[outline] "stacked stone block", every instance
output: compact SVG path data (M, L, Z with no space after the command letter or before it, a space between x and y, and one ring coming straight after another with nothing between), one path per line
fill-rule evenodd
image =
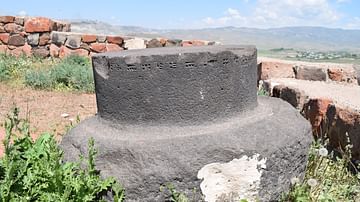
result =
M124 39L119 36L105 36L86 34L75 33L67 32L69 33L63 32L52 32L51 36L50 55L53 57L58 57L62 58L72 54L76 54L82 56L90 56L95 53L118 51L124 50L123 43Z
M18 56L23 54L28 56L33 55L40 57L58 57L62 58L74 54L82 56L91 56L96 53L119 51L124 50L162 47L183 46L192 46L215 45L215 42L211 42L198 40L177 40L160 38L154 39L147 39L118 36L97 35L84 33L75 33L71 32L71 24L42 17L26 17L0 16L0 52L3 52Z
M70 24L65 22L55 21L47 18L39 17L32 18L24 17L4 16L0 16L0 52L5 52L14 55L18 56L24 54L29 56L34 55L42 57L46 57L50 55L49 49L51 42L50 37L51 31L63 31L67 32L70 31Z
M258 65L258 81L262 80L266 80L274 78L293 78L302 80L319 81L330 82L334 82L358 85L356 66L345 64L337 64L325 63L321 64L313 63L302 62L284 61L268 61L264 60L266 61L261 61Z

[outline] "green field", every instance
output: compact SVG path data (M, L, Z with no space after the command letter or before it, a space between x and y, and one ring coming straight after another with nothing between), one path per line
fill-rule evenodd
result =
M285 48L279 48L275 49L267 49L269 50L262 49L258 50L258 55L262 57L267 57L280 59L297 61L318 62L341 63L352 64L360 64L360 53L356 52L340 51L331 51L327 52L317 51L308 51L298 50L290 48L289 49Z

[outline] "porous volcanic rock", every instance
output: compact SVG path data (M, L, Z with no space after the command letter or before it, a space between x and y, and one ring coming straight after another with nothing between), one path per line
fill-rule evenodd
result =
M287 103L275 98L259 97L259 106L255 109L218 124L191 126L184 127L131 125L116 124L105 120L98 116L85 120L63 138L61 145L65 152L65 159L71 161L77 160L80 154L86 155L87 149L87 144L90 137L94 138L96 147L99 151L96 163L97 169L101 170L101 175L105 177L114 176L126 187L126 196L129 201L162 201L169 196L159 191L160 187L171 182L178 190L192 196L194 188L200 190L201 179L197 179L197 174L204 166L214 163L224 163L247 156L260 155L262 159L266 159L265 168L261 170L260 185L257 193L261 201L275 201L279 199L282 193L288 191L290 186L290 179L294 177L302 178L305 168L309 145L312 141L310 124L292 107Z
M261 201L278 201L282 193L289 190L291 177L302 177L305 169L308 149L311 142L311 125L293 107L277 98L257 97L256 92L257 73L256 50L253 46L199 46L187 47L158 48L98 54L92 58L96 88L98 111L97 115L84 121L70 131L63 139L61 145L65 152L65 159L71 161L77 159L80 154L86 154L89 137L94 137L96 147L99 148L96 164L102 176L115 176L126 188L127 201L164 201L169 197L169 193L160 191L161 186L172 183L178 191L197 198L201 197L201 192L193 193L194 188L201 190L205 197L214 197L207 194L218 184L210 179L215 170L209 168L211 164L221 165L230 162L238 162L230 167L244 168L244 164L236 159L247 159L255 156L257 161L249 169L254 176L250 177L257 185L245 192L246 196L256 197ZM234 190L235 194L229 193L225 188L227 184L223 182L221 191L215 197L219 199L224 196L242 197L244 190ZM247 182L236 181L243 188ZM209 175L201 175L205 169ZM200 186L204 182L207 188Z

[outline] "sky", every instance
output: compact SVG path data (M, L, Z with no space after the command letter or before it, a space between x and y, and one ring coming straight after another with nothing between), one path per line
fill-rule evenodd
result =
M335 28L354 29L360 29L360 0L150 0L103 0L99 1L85 0L64 0L60 1L42 0L29 0L19 1L1 0L0 15L14 15L43 16L58 19L85 19L102 21L118 25L125 25L140 26L150 28L171 29L175 28L188 29L231 26L244 27L269 28L291 26L318 26Z

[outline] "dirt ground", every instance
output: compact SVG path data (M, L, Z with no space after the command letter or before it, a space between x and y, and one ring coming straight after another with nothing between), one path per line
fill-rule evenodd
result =
M2 140L5 134L5 130L3 125L5 117L10 111L14 105L20 108L20 117L25 118L27 112L29 113L30 117L31 132L34 137L44 132L51 132L59 137L65 133L66 127L70 125L72 120L76 121L76 117L79 116L81 120L94 115L96 112L96 101L95 94L85 94L66 92L56 92L35 90L28 88L12 87L8 85L0 83L0 139ZM0 155L2 152L3 146L1 142L0 151ZM64 114L68 114L68 117L63 117Z

